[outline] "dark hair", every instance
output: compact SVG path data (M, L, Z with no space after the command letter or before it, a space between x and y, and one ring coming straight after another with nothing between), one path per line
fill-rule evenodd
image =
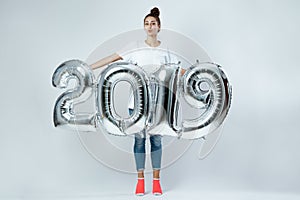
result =
M160 24L160 17L159 19L160 12L158 8L157 7L153 7L155 8L151 9L150 13L145 16L144 21L145 23L146 18L150 16L155 18L159 26L160 26L161 22Z

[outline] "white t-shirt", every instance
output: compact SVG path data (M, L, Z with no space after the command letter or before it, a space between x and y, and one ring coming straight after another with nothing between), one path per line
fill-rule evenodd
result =
M120 50L116 52L118 55L122 57L124 61L129 62L135 63L139 66L143 68L147 73L152 73L158 69L158 66L169 63L177 63L178 61L175 55L170 52L167 46L167 45L162 42L161 43L158 47L151 47L144 42L146 41L138 41L130 43Z
M135 42L130 43L120 50L116 52L118 55L122 57L124 61L134 63L141 67L150 77L152 73L153 73L158 70L161 65L171 63L178 63L178 60L176 56L170 52L167 46L167 45L162 42L161 43L158 47L151 47L144 42L146 41L137 41ZM134 100L133 95L131 95L129 101L128 107L131 109L135 108L134 107Z

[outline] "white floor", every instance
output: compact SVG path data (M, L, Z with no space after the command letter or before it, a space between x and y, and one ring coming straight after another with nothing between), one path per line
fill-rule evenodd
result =
M179 199L198 200L200 199L205 200L265 200L300 200L300 194L276 193L252 192L246 191L240 192L242 191L226 191L222 192L218 191L205 191L181 190L177 190L179 189L170 191L166 190L162 196L153 196L149 190L144 196L136 196L131 193L125 193L119 192L102 194L65 196L40 196L6 197L0 199L9 199L13 200L22 199L40 199L51 200L49 199L58 200L68 200L72 199L79 200L111 200L109 199L118 200L139 199L148 200L152 199L175 200Z

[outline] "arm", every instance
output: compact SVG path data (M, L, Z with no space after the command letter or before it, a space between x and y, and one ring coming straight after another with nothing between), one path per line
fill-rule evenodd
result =
M118 61L116 60L121 60L122 58L122 57L115 53L111 55L101 59L101 60L98 61L90 65L93 70L97 69L98 68L102 67L113 62Z
M187 70L182 68L181 71L181 76L183 76L186 71Z

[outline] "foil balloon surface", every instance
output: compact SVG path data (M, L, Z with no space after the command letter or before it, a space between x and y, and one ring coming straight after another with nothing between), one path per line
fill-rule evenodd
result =
M148 89L149 81L145 73L139 66L129 63L116 63L110 65L102 72L98 82L97 93L97 105L98 118L99 122L108 133L115 135L128 135L141 132L145 129L146 122L148 118L148 113L150 109L151 105L148 101L149 93L152 92ZM115 86L121 81L125 81L129 83L132 89L135 104L132 113L129 118L125 118L119 115L116 110L113 99L115 99L115 95L119 95L114 92ZM124 102L125 106L126 106L127 102Z
M76 80L76 85L73 89L69 89L59 96L56 102L54 107L53 120L55 127L69 128L73 130L95 131L95 113L76 113L74 109L75 106L86 101L94 93L94 89L93 83L95 78L91 70L87 64L79 60L70 60L65 62L58 66L54 73L52 78L52 82L53 86L63 89L68 87L69 81L73 79Z
M124 62L111 64L100 74L97 83L94 83L93 73L87 64L78 60L71 60L60 65L55 72L53 76L53 86L61 88L66 87L69 80L73 78L77 79L77 87L62 94L58 99L55 105L54 112L54 122L55 126L71 126L81 127L81 130L94 131L98 127L110 134L114 135L123 136L132 135L138 133L167 135L185 139L197 139L202 138L214 131L222 124L229 110L231 101L231 87L223 69L219 65L212 63L202 63L196 62L193 66L184 67L188 70L181 76L181 68L180 64L166 64L162 65L154 72L150 74L145 72L142 68L135 64ZM129 117L124 117L118 114L114 101L116 93L115 88L122 80L130 84L134 101L133 111ZM95 98L95 106L97 110L93 113L78 113L74 112L74 106L89 99L94 92ZM197 115L192 118L182 118L183 109L183 100L190 107L196 110ZM124 102L124 106L127 106L127 102Z
M178 133L179 128L175 126L177 117L176 117L179 113L179 99L180 93L179 89L180 77L181 68L179 64L170 64L161 65L158 70L153 73L149 74L150 78L150 88L152 96L150 98L150 102L152 106L149 115L149 123L146 129L146 133L153 135L153 134L166 135L178 137L179 131Z
M227 114L230 107L231 101L231 86L226 75L221 66L217 65L213 63L201 63L197 62L187 70L183 77L181 81L181 86L183 89L183 96L187 103L191 106L197 109L202 110L201 115L195 118L181 121L182 138L189 139L197 139L205 136L211 132L215 131L223 122Z

